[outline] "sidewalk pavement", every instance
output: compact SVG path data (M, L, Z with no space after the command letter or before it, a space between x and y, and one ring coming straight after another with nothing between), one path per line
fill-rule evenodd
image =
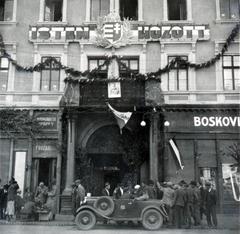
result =
M0 225L32 225L53 226L73 226L75 225L74 221L74 217L71 215L56 215L56 217L54 221L19 221L9 222L5 220L0 220ZM219 229L240 230L240 214L218 214L218 229ZM193 229L206 229L207 227L207 223L205 217L202 222L202 225L197 227L193 227ZM112 226L115 225L114 222L111 222Z

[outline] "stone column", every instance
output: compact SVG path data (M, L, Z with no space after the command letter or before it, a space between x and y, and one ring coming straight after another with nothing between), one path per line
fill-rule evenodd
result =
M31 137L29 139L28 149L26 163L26 185L25 183L26 188L30 188L31 187L31 183L32 169L32 165L33 149L33 141Z
M159 161L158 156L158 127L159 117L158 113L154 113L151 118L150 135L150 179L154 180L158 180L158 165Z
M65 188L63 192L64 195L70 195L71 193L72 188L72 184L74 180L74 176L75 158L75 120L71 115L68 119L68 131L67 150L67 162L66 173L66 177Z

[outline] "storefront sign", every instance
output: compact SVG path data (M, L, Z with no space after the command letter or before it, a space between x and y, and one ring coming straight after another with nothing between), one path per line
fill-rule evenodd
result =
M202 109L192 110L188 110L170 111L165 114L166 119L169 123L169 127L166 127L166 131L187 132L214 132L235 133L239 133L240 121L239 110L236 109L228 110L221 109L217 110L209 110L204 108Z
M45 114L37 114L36 118L42 128L42 129L47 130L54 131L52 130L57 130L57 114L55 113L47 113L49 114L43 113Z
M58 151L56 145L57 142L51 141L40 140L34 145L33 152L33 157L38 158L47 158L52 157L50 158L57 157Z
M194 126L197 127L203 126L206 127L230 127L228 126L235 127L240 127L240 117L236 117L222 116L212 116L208 117L204 116L202 117L198 116L194 116Z

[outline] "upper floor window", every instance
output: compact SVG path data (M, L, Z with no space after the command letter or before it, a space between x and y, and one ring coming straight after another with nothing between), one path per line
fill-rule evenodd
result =
M99 17L107 16L110 12L116 13L120 15L121 19L123 20L124 18L130 20L139 20L139 21L143 20L143 9L142 11L143 0L86 0L86 21L97 21Z
M131 74L129 74L129 70L127 70L127 68L131 70L131 73L135 74L139 73L139 58L134 58L130 57L132 58L123 58L122 57L121 62L126 65L126 67L122 65L120 65L119 70L120 77L124 77L131 76Z
M220 18L223 19L239 19L240 17L240 0L220 0Z
M91 0L91 20L96 21L97 21L99 17L102 17L109 14L110 8L110 0Z
M13 19L13 12L14 0L0 0L0 21L12 21Z
M8 78L9 62L10 61L6 58L2 57L1 59L0 57L0 91L5 91L7 90Z
M170 91L184 91L188 90L188 68L184 65L178 65L176 64L174 68L168 73L168 85L167 89ZM168 63L170 63L174 58L175 60L176 56L168 56ZM182 59L187 60L188 60L187 56L180 56Z
M105 61L105 58L101 57L88 57L88 70L92 70L91 71L97 68L99 68L99 66L103 65ZM103 79L107 78L108 68L107 66L102 66L98 72L97 71L98 78L105 78Z
M51 62L47 62L47 64L43 70L41 71L40 90L43 91L57 91L59 90L60 82L60 68L58 64L54 61L49 61ZM42 57L42 62L44 62L50 58L48 57ZM55 58L55 59L60 62L60 58L58 57Z
M168 20L187 20L187 0L168 0Z
M223 75L224 89L227 90L240 90L240 55L225 55L227 56L223 56L222 64L223 68Z
M138 20L138 0L130 0L132 1L126 0L120 0L120 13L119 11L121 19L125 19L124 18L131 20Z
M45 4L44 17L44 21L62 21L62 11L63 1L61 0L45 0Z

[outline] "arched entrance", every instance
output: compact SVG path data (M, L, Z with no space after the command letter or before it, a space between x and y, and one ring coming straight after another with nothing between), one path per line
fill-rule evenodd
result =
M111 192L118 183L127 184L129 180L134 184L138 183L140 179L140 173L142 165L148 160L148 134L140 133L144 129L139 129L136 131L132 131L124 127L122 134L120 134L119 127L116 125L105 125L107 126L102 126L94 131L88 139L84 150L79 148L79 150L76 162L76 173L77 177L81 178L86 189L94 195L100 195L105 182L109 182L111 185Z

